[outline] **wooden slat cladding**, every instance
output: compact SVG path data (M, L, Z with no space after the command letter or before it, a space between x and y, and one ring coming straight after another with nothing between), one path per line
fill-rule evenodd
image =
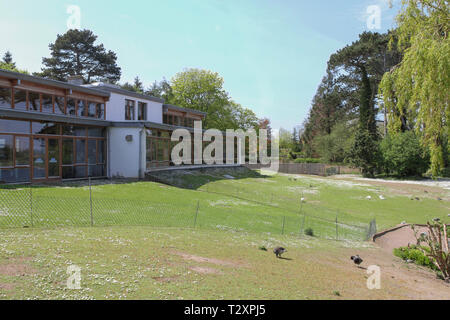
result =
M61 114L61 112L56 112L55 107L55 97L60 97L65 98L63 110L61 108L62 114L67 114L67 99L73 99L76 101L83 101L87 106L90 103L102 104L102 117L100 117L96 106L95 116L89 116L90 118L106 119L106 102L110 99L102 94L97 95L83 92L82 90L62 88L45 84L37 83L27 80L22 80L12 79L4 77L0 77L0 86L3 87L14 89L14 92L21 90L27 92L26 97L26 110L33 111L43 112L42 108L43 104L43 98L46 94L47 97L51 96L52 103L52 108L47 108L46 111L51 114ZM32 110L30 108L30 93L40 94L38 100L40 106L38 109ZM79 116L88 117L88 113L87 108L84 114L80 114ZM15 102L12 98L11 105L12 109L15 109ZM77 113L72 116L76 117Z

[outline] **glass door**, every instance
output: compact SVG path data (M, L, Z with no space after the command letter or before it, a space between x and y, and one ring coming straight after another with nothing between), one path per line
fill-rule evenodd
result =
M33 179L38 180L53 179L61 177L60 172L60 147L59 143L60 139L56 138L34 137L33 140Z
M47 160L48 162L48 178L59 178L60 176L60 156L59 139L52 138L48 138L47 141L48 146L48 150L47 154L48 156Z
M46 139L44 138L34 138L33 141L33 179L46 179Z

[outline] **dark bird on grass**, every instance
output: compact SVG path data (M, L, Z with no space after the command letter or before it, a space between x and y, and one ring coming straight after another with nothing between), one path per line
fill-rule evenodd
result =
M426 190L424 190L424 193L428 193L428 191Z
M360 257L361 256L357 255L355 256L351 256L351 261L352 259L354 263L359 266L363 261Z
M415 197L415 200L420 201L420 198L419 197Z
M276 247L273 251L277 258L281 258L281 255L284 253L288 251L285 248L281 247Z
M441 219L439 218L434 218L433 221L436 222L440 222Z

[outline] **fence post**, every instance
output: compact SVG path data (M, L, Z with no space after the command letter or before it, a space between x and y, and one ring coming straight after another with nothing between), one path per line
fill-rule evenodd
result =
M199 210L199 201L198 199L197 205L196 212L194 220L194 228L196 228L197 219Z
M300 215L302 212L303 200L304 196L303 192L302 191L300 202Z
M301 226L300 235L303 235L304 231L305 217L305 215L303 215L302 223Z
M89 185L90 201L90 210L91 222L91 226L95 225L94 224L93 215L92 198L92 192L91 183L91 179L89 176Z
M338 237L338 213L340 212L337 212L336 215L336 240L340 239Z
M284 216L283 216L282 231L282 235L284 235L285 227L285 221L286 217Z
M34 227L33 216L33 194L31 184L29 189L30 201L30 214L31 222L31 226Z

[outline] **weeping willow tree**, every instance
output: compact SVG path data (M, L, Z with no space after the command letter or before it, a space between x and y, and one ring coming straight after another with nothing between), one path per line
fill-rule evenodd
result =
M422 144L430 151L432 172L434 176L438 175L445 165L448 152L450 111L449 106L450 82L450 42L448 36L450 21L449 0L402 0L402 9L396 18L398 26L390 43L397 45L404 55L400 64L384 75L380 85L380 92L388 113L389 129L391 133L403 131L405 118L409 121L409 126L415 129L421 138Z

